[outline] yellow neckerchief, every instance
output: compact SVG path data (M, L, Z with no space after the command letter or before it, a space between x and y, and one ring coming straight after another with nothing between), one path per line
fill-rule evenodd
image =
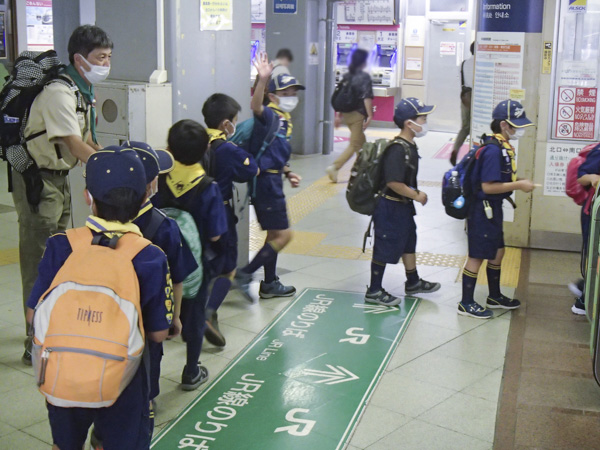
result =
M286 137L289 139L292 133L293 125L291 121L291 115L287 112L281 110L275 103L272 102L267 105L270 108L280 116L283 120L287 121L287 132Z
M148 199L141 207L139 212L135 219L134 220L138 219L140 217L144 214L149 211L153 208L153 205L150 199Z
M121 236L129 232L134 233L140 236L143 236L138 226L131 222L123 223L116 221L107 221L91 214L87 219L85 225L92 230L103 234L110 238L117 236Z
M207 128L206 130L209 136L209 144L216 140L227 140L227 136L226 132L218 129Z
M498 133L493 135L499 142L504 150L506 150L507 155L510 157L512 174L511 173L511 178L513 182L517 181L516 168L516 164L514 148L505 137L501 134Z
M202 166L198 163L191 165L185 165L175 160L173 169L166 177L166 184L177 199L195 187L206 175L205 171Z

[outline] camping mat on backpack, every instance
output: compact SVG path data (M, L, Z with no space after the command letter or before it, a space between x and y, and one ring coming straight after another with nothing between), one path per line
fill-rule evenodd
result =
M180 448L269 449L298 449L327 450L343 448L350 438L378 382L417 309L420 299L407 296L398 308L364 303L363 294L323 289L306 289L279 314L272 323L251 342L181 413L156 436L150 448L156 450ZM355 358L359 348L362 358Z

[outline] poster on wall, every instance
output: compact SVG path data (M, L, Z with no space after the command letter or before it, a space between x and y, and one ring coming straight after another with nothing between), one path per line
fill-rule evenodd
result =
M251 0L251 23L266 23L266 0Z
M393 25L395 21L395 0L355 0L353 1L343 1L337 3L337 24L343 24L380 25Z
M593 140L595 135L595 127L597 115L597 88L584 88L565 86L559 86L557 101L557 109L555 117L554 138L561 139Z
M584 146L580 144L574 144L548 143L546 147L546 158L544 184L544 196L551 196L566 197L565 189L566 173L568 164L572 158L576 157Z
M492 110L500 102L509 98L511 90L522 89L523 64L525 33L478 32L477 39L475 70L475 87L473 95L472 126L471 130L474 140L480 139L481 135L490 132L489 126L492 120Z
M28 50L33 51L45 51L54 48L53 27L52 0L26 0L27 44Z
M232 30L233 28L232 11L232 0L202 0L200 3L200 31L215 31Z

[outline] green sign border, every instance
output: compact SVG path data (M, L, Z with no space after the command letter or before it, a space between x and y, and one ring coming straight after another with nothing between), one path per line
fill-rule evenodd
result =
M219 382L256 344L260 342L263 336L271 330L301 298L312 291L323 292L334 292L358 295L356 292L332 289L306 288L277 315L272 322L261 331L221 372L218 376L214 379L174 418L153 438L150 448L154 447L170 430L216 386ZM421 299L417 297L405 296L403 300L410 299L414 301L387 352L352 417L335 450L348 445L358 423L363 414L370 399L381 379L383 372L405 333L408 326L415 314Z

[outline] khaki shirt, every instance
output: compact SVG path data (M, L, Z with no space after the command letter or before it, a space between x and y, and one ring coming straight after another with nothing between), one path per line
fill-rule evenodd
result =
M68 170L74 167L78 160L62 142L61 138L69 136L81 136L84 142L87 141L90 130L90 108L86 106L87 112L77 111L77 95L74 90L59 82L54 82L44 87L43 91L36 97L32 105L25 130L25 138L46 129L46 133L27 142L27 147L29 152L39 168L55 170Z

